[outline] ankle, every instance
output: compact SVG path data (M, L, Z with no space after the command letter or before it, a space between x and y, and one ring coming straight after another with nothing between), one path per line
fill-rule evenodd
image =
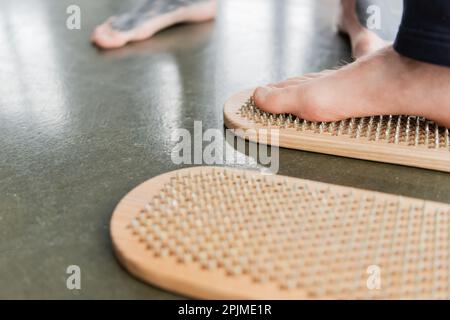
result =
M353 37L364 29L365 29L360 23L358 18L354 12L346 12L342 11L338 20L338 25L339 29L345 33L346 33L351 37Z

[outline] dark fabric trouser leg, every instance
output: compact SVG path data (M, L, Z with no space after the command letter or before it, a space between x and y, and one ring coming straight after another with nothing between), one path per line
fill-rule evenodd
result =
M434 64L450 67L450 0L404 0L404 8L403 15L399 30L394 45L394 49L399 53L410 58Z

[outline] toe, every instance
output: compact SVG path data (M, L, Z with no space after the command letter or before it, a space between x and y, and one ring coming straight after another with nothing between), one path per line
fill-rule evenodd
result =
M107 25L106 24L102 24L98 26L97 26L93 32L91 36L92 41L95 42L96 42L104 38L108 37L108 36L110 33L110 31Z
M114 22L115 17L111 17L100 25L96 27L94 31L91 36L91 41L96 45L102 48L107 49L111 49L121 47L127 43L129 36L125 33L115 30L112 26L113 20Z
M264 86L266 87L260 87L255 90L254 97L255 102L258 107L267 112L278 114L283 113L298 113L298 107L300 102L300 86L290 86L283 88L279 88Z
M97 27L93 33L91 37L91 41L98 46L105 49L109 49L121 47L127 43L128 39L126 35L119 32L113 31L110 27L105 25L100 25L102 26Z

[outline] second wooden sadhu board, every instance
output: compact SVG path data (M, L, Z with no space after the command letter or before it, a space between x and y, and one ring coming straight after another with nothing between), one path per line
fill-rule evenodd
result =
M247 90L234 95L224 105L224 117L225 125L231 129L239 129L235 133L250 141L273 144L283 147L355 158L424 168L450 172L450 137L448 128L442 127L431 121L420 117L412 116L377 116L361 118L355 118L334 122L310 122L289 114L277 115L264 112L256 106L251 98L253 90ZM276 135L276 140L271 138Z
M111 236L116 253L125 268L141 279L154 285L192 297L214 299L450 299L450 205L288 177L263 175L259 172L213 167L196 167L169 172L148 180L127 194L114 211L111 223Z

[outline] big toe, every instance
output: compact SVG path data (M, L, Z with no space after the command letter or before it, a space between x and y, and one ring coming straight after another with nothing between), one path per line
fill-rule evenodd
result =
M110 22L109 20L98 27L97 26L91 36L91 41L98 46L102 48L115 48L120 47L126 44L127 40L125 36L121 33L113 30Z
M294 113L297 109L300 102L300 92L299 86L292 86L281 88L272 87L264 86L256 89L253 96L256 105L264 111L277 114L286 113Z

